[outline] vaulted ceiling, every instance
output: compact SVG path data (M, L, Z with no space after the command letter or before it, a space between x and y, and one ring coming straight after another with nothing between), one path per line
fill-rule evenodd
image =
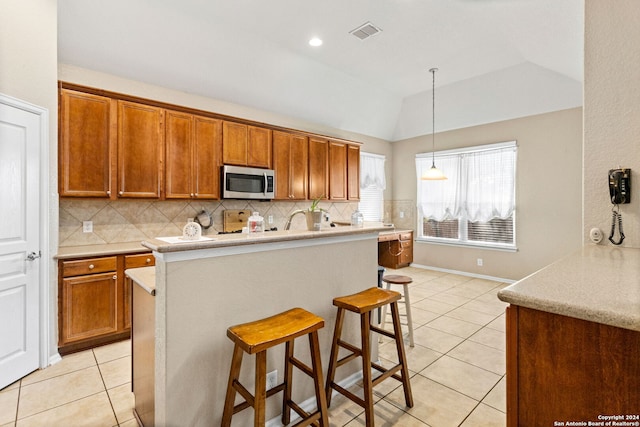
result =
M436 132L445 130L553 111L582 105L584 0L268 0L58 0L58 41L60 62L272 112L323 125L393 141L431 132L431 68L436 66ZM349 32L369 21L382 31L363 41ZM321 47L309 47L308 40L315 35L325 41Z

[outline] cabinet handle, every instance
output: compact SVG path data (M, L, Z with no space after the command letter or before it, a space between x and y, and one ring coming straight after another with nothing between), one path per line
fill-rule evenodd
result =
M119 193L119 196L121 196L125 193L123 191L119 191L118 195Z
M198 193L194 193L195 197L198 197Z
M117 275L114 275L113 278L113 280L117 280Z
M151 263L151 259L149 258L147 258L146 261L147 264Z
M96 267L92 264L90 264L88 268L91 270L95 268Z
M109 196L111 195L111 191L109 190L105 193Z

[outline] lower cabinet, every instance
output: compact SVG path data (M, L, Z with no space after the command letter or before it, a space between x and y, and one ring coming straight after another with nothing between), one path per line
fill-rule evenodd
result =
M640 332L513 305L507 307L506 320L507 349L506 353L507 427L530 426L589 425L638 425L638 413L640 406ZM604 416L620 416L618 424L602 421Z
M413 260L413 231L405 231L407 232L387 233L381 234L379 238L378 249L378 264L385 267L395 269L408 266Z
M129 338L131 325L130 314L130 289L125 286L124 273L125 268L155 265L154 257L149 253L129 255L116 255L99 257L59 260L58 316L59 320L59 353L66 354L107 343Z

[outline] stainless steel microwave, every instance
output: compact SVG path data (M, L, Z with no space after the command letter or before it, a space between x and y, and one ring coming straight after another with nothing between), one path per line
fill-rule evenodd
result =
M274 198L275 194L275 170L235 166L224 165L222 169L222 199L258 199L269 200Z

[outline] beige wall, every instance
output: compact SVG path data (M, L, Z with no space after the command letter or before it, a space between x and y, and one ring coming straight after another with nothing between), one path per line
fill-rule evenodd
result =
M582 108L577 108L441 133L436 135L436 150L442 150L514 140L518 143L516 220L517 252L416 243L414 251L414 263L424 265L510 279L520 279L581 246L582 166ZM396 203L412 210L404 215L409 216L413 229L416 223L415 193L416 194L415 153L430 151L431 141L428 135L394 143L393 158L393 192ZM483 258L483 267L477 266L477 258Z
M607 179L608 170L620 167L632 169L631 189L631 204L620 205L626 239L622 246L638 248L640 243L640 51L637 47L640 42L640 3L636 0L587 0L585 18L584 151L584 237L587 242L590 228L599 227L605 234L605 239L601 244L610 244L606 238L609 234L611 225L611 205L609 198Z
M45 269L48 264L50 268L50 291L49 308L51 327L49 353L52 357L57 354L57 276L55 270L55 263L49 258L57 252L57 244L58 202L56 193L57 183L57 22L57 0L0 0L0 76L0 93L20 99L48 110L49 128L48 136L50 151L41 154L44 160L49 162L49 189L44 190L49 194L48 205L50 223L48 241L48 247L40 248L50 264L46 262L40 263Z

